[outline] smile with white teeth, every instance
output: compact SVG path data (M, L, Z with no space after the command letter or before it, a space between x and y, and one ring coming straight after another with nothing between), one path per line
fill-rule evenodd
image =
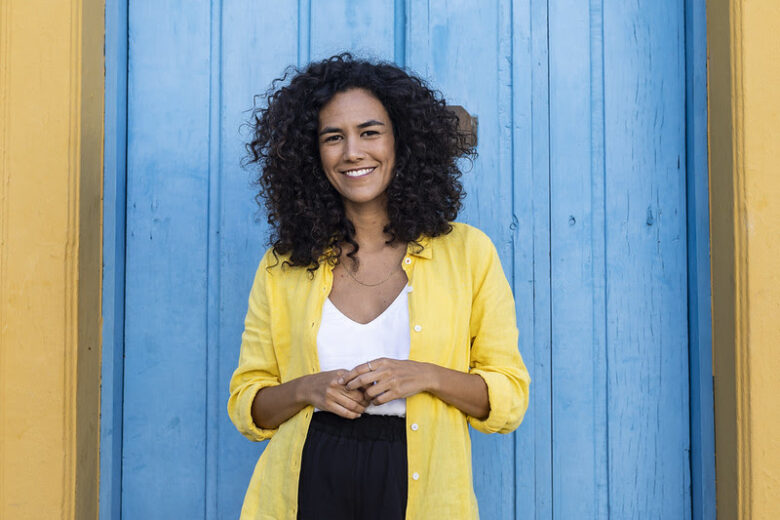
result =
M346 176L353 177L359 177L365 175L366 175L371 172L376 168L374 167L370 167L366 168L350 170L343 172Z

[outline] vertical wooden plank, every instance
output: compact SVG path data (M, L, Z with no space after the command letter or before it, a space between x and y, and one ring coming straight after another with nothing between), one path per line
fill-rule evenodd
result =
M249 120L254 97L264 93L273 79L281 76L285 68L296 63L300 51L308 55L308 33L299 36L299 11L295 2L257 2L253 0L225 0L222 13L221 100L219 166L221 185L219 193L218 254L209 258L219 266L218 309L210 309L219 314L218 349L218 395L217 415L210 419L218 423L217 519L237 519L253 469L266 443L252 443L238 433L225 412L229 379L237 363L249 291L259 261L265 250L268 229L264 212L254 202L255 188L250 184L257 171L253 168L243 169L239 164L246 151L243 145L250 139L249 128L242 125ZM307 11L300 13L300 20L309 16ZM305 48L298 46L302 40Z
M466 171L462 179L468 195L465 201L465 208L459 219L483 229L496 244L507 276L512 280L513 260L514 251L512 169L512 28L511 3L502 1L483 3L462 0L444 3L411 2L409 25L410 41L407 48L408 66L430 80L432 85L443 92L449 103L462 105L479 119L479 157L472 167L465 163ZM488 435L472 432L475 488L482 518L508 518L514 516L515 498L515 448L512 436Z
M129 7L127 242L125 360L122 515L126 518L203 518L205 503L204 473L206 416L206 302L209 139L209 65L210 3L204 0L196 2L133 2Z
M685 0L686 82L686 159L688 272L690 363L691 423L692 515L693 519L712 520L716 519L715 484L715 455L712 356L712 332L710 272L709 204L707 118L707 48L705 0Z
M592 13L591 8L600 9L600 1L551 0L549 4L550 70L550 155L551 305L552 335L553 513L558 518L605 518L607 509L605 384L606 364L604 345L604 262L602 233L604 229L603 204L603 168L600 158L603 148L601 129L601 110L602 102L600 52L593 53L593 47L598 49L601 36L598 12Z
M395 7L394 18L394 62L401 67L405 67L406 63L406 52L408 34L407 33L408 26L407 21L407 15L409 8L407 0L394 0Z
M606 289L608 282L606 271L607 260L605 231L608 225L606 219L606 172L605 168L606 152L604 111L605 97L603 78L605 73L604 48L603 0L591 0L589 12L590 36L590 141L591 155L590 160L591 204L590 253L592 258L591 279L592 316L593 391L593 413L595 443L593 447L594 459L597 464L593 469L595 512L598 518L610 517L609 491L610 479L608 464L609 460L608 431L609 414L608 401L609 390L608 381L609 359L606 344L608 340L606 320Z
M102 347L100 449L99 516L104 519L119 519L121 510L121 479L124 348L125 236L127 105L127 2L120 0L107 0L105 6L105 87L103 197L103 206Z
M218 487L219 477L218 468L220 411L224 416L224 387L219 387L219 339L221 327L220 303L221 257L221 228L220 223L222 176L221 160L222 154L222 135L221 130L222 108L222 0L210 0L209 96L208 185L207 239L206 354L206 398L205 407L206 427L204 433L205 447L204 482L205 518L213 519L217 517L219 504Z
M529 408L523 423L515 435L515 472L516 490L514 518L552 518L552 468L550 346L549 188L548 53L547 0L533 0L529 2L512 0L512 32L513 224L513 290L516 302L520 349L531 375L532 382Z
M468 195L461 219L489 231L508 267L512 252L511 209L511 176L511 137L500 124L499 117L505 118L511 107L510 90L499 85L499 78L508 86L511 79L507 65L511 63L510 48L506 48L506 55L499 56L499 43L511 41L508 8L504 19L499 19L499 1L487 5L469 0L461 0L444 5L412 3L410 22L409 68L428 80L434 88L441 90L449 103L462 105L472 114L479 118L479 156L472 169L468 163L463 165L466 171L462 179Z
M311 49L311 0L298 0L298 10L297 19L298 23L297 32L298 41L297 58L297 63L298 67L303 67L310 61Z
M680 4L618 2L604 8L604 74L606 165L607 342L609 363L609 438L610 514L620 517L690 518L689 404L688 365L686 222L685 85L684 6Z
M311 1L311 60L322 59L337 53L348 50L362 57L392 60L395 54L394 25L395 6L393 2L382 0L364 0L357 2L346 0L331 0L327 2Z
M601 2L594 0L589 4L551 1L550 18L552 249L554 506L555 516L626 517L642 516L685 518L690 516L687 465L687 348L684 226L684 179L676 159L684 160L682 39L682 14L657 6L611 6L603 15Z

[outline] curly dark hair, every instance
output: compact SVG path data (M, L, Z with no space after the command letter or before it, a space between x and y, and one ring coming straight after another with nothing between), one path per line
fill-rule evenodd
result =
M464 197L457 160L462 157L472 159L477 155L468 135L459 129L457 115L448 108L445 101L421 79L390 63L356 59L347 52L308 65L301 70L290 66L283 76L274 80L265 95L265 107L255 107L251 119L252 140L247 145L246 165L254 163L259 167L257 203L266 208L268 223L273 227L270 240L275 255L289 254L288 265L307 267L312 272L317 269L323 254L332 246L331 254L323 258L335 266L345 243L353 246L348 255L355 262L358 245L354 239L354 226L346 217L341 197L325 176L320 162L318 139L319 110L336 94L355 88L366 89L381 101L391 120L395 142L395 165L393 177L387 188L387 210L389 221L384 230L391 237L387 243L398 241L416 243L421 236L433 237L450 232Z

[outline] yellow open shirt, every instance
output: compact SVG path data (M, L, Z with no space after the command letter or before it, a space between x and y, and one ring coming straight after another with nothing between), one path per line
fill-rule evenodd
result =
M494 245L482 231L463 223L453 223L453 231L446 235L418 240L423 249L411 243L401 264L409 280L410 359L480 375L487 382L491 412L485 420L477 420L426 392L406 398L408 473L407 519L478 519L478 510L472 482L471 449L467 424L484 433L508 433L519 427L527 407L530 378L517 347L518 334L513 297ZM260 262L250 295L238 366L231 379L228 412L238 430L253 441L271 439L256 466L242 508L241 520L296 519L301 455L314 407L308 406L275 429L258 429L251 416L252 402L258 390L319 371L316 342L323 304L332 288L332 268L323 262L311 278L305 268L282 267L283 255L277 262L269 249Z

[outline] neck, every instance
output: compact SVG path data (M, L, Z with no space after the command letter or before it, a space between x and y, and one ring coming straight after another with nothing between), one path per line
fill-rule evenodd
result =
M360 246L360 251L371 253L381 250L387 246L386 241L391 237L383 231L385 226L389 223L386 206L383 202L382 204L365 204L357 206L352 204L345 204L345 212L346 216L352 223L355 229L355 240Z

